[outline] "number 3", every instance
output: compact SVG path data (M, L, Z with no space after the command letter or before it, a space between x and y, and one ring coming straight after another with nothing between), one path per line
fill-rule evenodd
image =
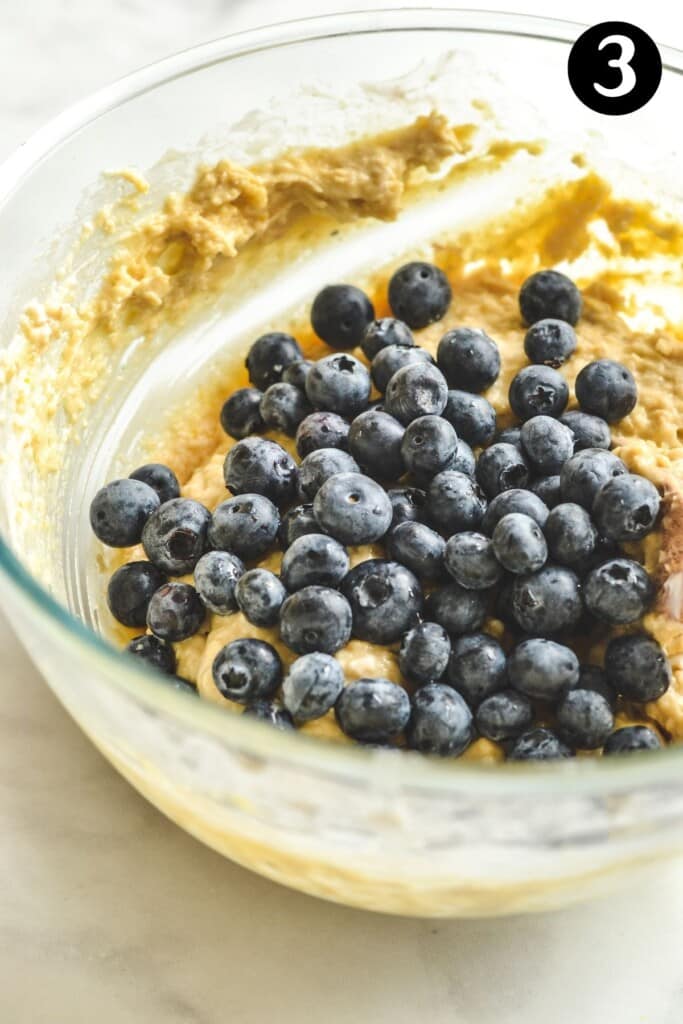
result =
M608 61L608 66L619 69L621 76L621 81L617 86L609 88L602 85L598 82L593 83L594 89L603 96L613 98L625 96L633 90L637 83L636 75L630 63L635 54L635 45L629 36L614 34L604 38L597 47L600 51L610 44L617 44L620 48L619 56Z

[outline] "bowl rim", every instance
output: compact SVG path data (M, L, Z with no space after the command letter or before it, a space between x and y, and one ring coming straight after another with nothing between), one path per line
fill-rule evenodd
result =
M32 614L36 612L60 645L87 659L93 672L101 668L107 683L179 721L238 747L248 754L286 761L306 768L340 773L363 785L385 785L446 793L467 787L481 793L558 792L569 795L594 794L673 781L683 762L683 744L627 758L579 758L545 764L487 763L455 759L441 759L407 751L369 749L353 744L324 743L314 737L279 730L173 688L162 676L128 658L101 634L90 629L35 580L0 534L0 581ZM587 26L572 21L491 11L422 7L357 11L291 20L233 33L173 54L118 79L73 104L45 124L0 164L0 208L11 198L26 173L79 130L108 111L167 82L215 64L264 50L340 36L412 31L447 31L532 38L541 42L572 43ZM683 51L660 45L664 70L683 75Z

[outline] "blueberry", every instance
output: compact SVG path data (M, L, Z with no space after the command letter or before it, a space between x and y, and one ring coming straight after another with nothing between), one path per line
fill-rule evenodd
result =
M272 430L280 431L292 437L296 434L298 427L302 421L312 410L305 394L293 385L283 382L279 382L267 388L263 395L260 405L261 416L266 427Z
M605 672L610 685L627 699L642 702L654 701L661 697L668 689L672 680L671 666L664 650L658 642L646 634L633 634L614 638L608 644L605 655Z
M657 488L647 479L639 475L626 474L612 479L603 485L596 496L592 511L595 522L602 535L609 539L622 543L641 539L651 532L657 522L661 501Z
M513 594L516 577L505 573L495 591L495 617L506 625L514 632L519 631L519 625L514 615L513 604Z
M214 511L208 533L209 542L213 548L230 552L243 559L252 560L257 559L264 555L274 543L280 526L280 519L278 511L269 499L259 494L244 494L220 504Z
M270 627L277 623L281 607L287 596L287 592L278 576L264 568L255 568L246 572L238 579L235 589L235 599L240 610L249 622L258 627Z
M412 712L407 738L409 747L424 753L442 756L460 756L470 744L474 735L472 712L460 694L454 691L451 687L437 683L429 683L419 689L412 699Z
M636 621L649 609L654 596L654 585L644 568L637 562L624 558L615 558L607 561L590 572L584 583L584 598L587 609L598 619L611 625L624 625Z
M263 438L249 437L236 443L227 454L224 463L224 477L226 485L233 495L252 494L261 494L278 506L289 504L296 495L298 476L297 467L292 457L276 442Z
M392 416L385 412L373 409L362 413L354 418L349 433L349 449L364 472L378 479L394 481L400 478L404 472L404 468L401 448L404 436L404 427Z
M283 682L283 699L286 707L295 720L303 722L320 718L333 708L344 686L344 676L342 668L338 661L329 655L315 652L305 655L297 659L290 667Z
M577 339L576 334L572 326L564 320L546 318L534 322L525 335L524 344L524 350L531 364L545 364L556 369L569 359L575 351L577 346Z
M365 743L387 743L403 732L409 721L411 709L409 697L405 690L400 686L382 678L370 679L364 678L351 683L341 692L336 703L335 712L338 723L343 732L352 738Z
M109 582L107 592L107 602L112 615L123 625L132 627L145 625L148 606L152 596L166 581L164 574L149 561L135 561L120 566L113 574Z
M293 386L305 394L305 384L308 373L313 365L313 360L301 359L288 364L282 375L282 382Z
M564 759L571 757L571 750L549 729L542 727L538 727L529 730L521 735L514 744L508 756L509 761L536 761Z
M157 493L162 504L167 501L180 496L180 486L176 475L168 466L157 463L150 463L140 467L130 474L130 478L148 484Z
M578 577L573 571L567 568L552 565L547 565L538 571L527 576L518 577L514 583L512 591L512 606L515 619L520 628L531 635L546 636L573 629L578 625L583 613L583 605Z
M457 449L449 468L454 471L462 473L474 479L476 468L476 461L474 453L470 445L461 438L458 438Z
M274 702L266 700L255 700L247 705L242 713L243 715L255 718L283 731L289 731L295 728L291 716L289 712Z
M127 652L133 655L150 667L167 674L171 675L175 672L176 664L176 659L173 647L152 635L146 634L137 637L130 641L126 648Z
M363 352L368 360L372 361L379 351L391 345L397 345L407 347L415 345L414 337L409 327L400 320L390 317L385 317L371 322L367 327L360 343Z
M367 328L374 318L374 308L366 294L355 286L343 284L325 286L315 297L311 311L311 323L316 334L331 347L342 349L352 349L360 344Z
M582 306L581 294L576 286L566 275L554 270L542 270L530 276L524 281L519 294L519 306L523 321L529 326L547 318L565 321L572 326L576 324L581 314Z
M142 544L147 556L156 566L169 575L179 576L192 572L199 559L207 547L207 537L211 516L207 508L200 503L191 499L176 498L164 503L149 517L142 531Z
M502 578L503 570L494 553L491 540L484 535L476 532L463 532L452 535L446 544L444 560L446 569L459 585L466 589L479 590L494 586Z
M581 664L579 677L575 685L574 689L589 690L593 691L603 696L613 710L616 705L617 695L615 690L607 678L605 671L601 668L597 666L589 664Z
M661 749L661 742L655 731L645 725L623 727L615 731L606 741L603 748L603 755L610 755L635 752L645 750L652 750Z
M576 410L570 410L562 415L560 421L571 430L574 436L574 451L577 452L589 448L610 449L612 441L610 427L604 419Z
M296 435L296 444L297 452L302 459L314 451L323 448L336 448L347 451L348 445L349 423L336 413L324 411L319 411L309 414L299 425Z
M459 442L457 434L449 422L440 416L426 415L413 420L405 430L401 446L402 461L406 469L417 481L426 483L437 474L450 467L456 454Z
M501 443L512 444L521 449L521 428L517 426L512 426L499 431L495 438L495 443Z
M429 415L440 415L444 410L448 396L447 384L440 371L432 364L414 364L405 366L394 374L388 383L385 394L384 407L387 412L405 425L422 416Z
M391 502L393 511L391 525L392 529L404 522L422 522L426 517L425 503L427 494L421 489L409 487L388 489L387 494Z
M382 538L389 528L393 513L393 508L385 490L370 478L357 473L342 473L332 477L319 489L314 501L314 513L323 530L344 544L358 545L372 543Z
M520 513L510 513L499 520L493 532L492 539L493 552L500 563L507 571L517 575L535 572L545 564L548 554L546 540L538 524L530 517Z
M287 589L291 592L313 585L336 588L349 570L349 559L345 548L331 537L318 533L312 533L299 538L290 545L284 554L281 567L281 577Z
M457 471L447 470L435 476L429 485L427 493L427 508L433 523L448 536L463 530L476 530L482 522L486 508L486 501L480 487L469 477Z
M305 500L312 502L323 484L334 475L342 473L360 473L360 468L350 453L335 448L315 450L305 457L299 466L299 487L301 495Z
M216 550L208 552L200 558L195 567L194 574L195 586L205 606L211 611L220 615L228 615L237 610L235 595L236 584L246 569L240 558L227 551Z
M531 727L533 720L533 707L527 696L510 689L493 693L479 704L476 713L476 723L479 733L490 740L498 743L515 739Z
M569 394L568 386L564 378L555 369L542 365L532 365L523 368L515 376L510 385L508 396L511 409L518 418L525 421L535 416L544 415L555 417L561 416L567 405Z
M436 581L443 575L445 542L441 536L424 524L413 522L405 522L394 529L387 535L386 548L390 558L406 566L422 581Z
M437 682L441 679L447 667L451 650L450 640L445 630L436 623L424 622L416 626L405 634L402 640L399 655L399 665L402 676L410 683L416 686Z
M452 652L447 671L447 680L468 702L474 708L492 694L500 691L507 685L506 662L505 654L500 644L492 637L483 632L459 637L453 644Z
M279 656L274 648L263 640L253 639L237 639L222 647L215 657L212 666L212 675L216 687L223 697L240 704L247 705L258 700L266 700L274 695L280 684L282 676L282 666Z
M501 366L500 354L497 345L483 330L465 327L449 330L440 340L437 350L437 364L448 381L449 386L469 392L479 393L488 389L498 378Z
M280 615L280 634L283 642L298 654L305 654L317 651L332 654L346 644L351 637L352 617L351 608L347 600L337 591L319 586L308 586L290 595L283 604Z
M228 435L236 440L240 440L266 429L261 414L261 401L263 397L263 391L253 387L245 387L236 390L228 397L221 408L220 417L221 426Z
M458 636L465 633L480 629L486 618L488 607L488 594L484 591L467 590L456 583L450 583L432 592L427 599L426 606L427 617L435 621L445 629L450 636Z
M561 497L560 474L548 476L542 476L531 482L529 488L544 504L549 510L555 507L563 501Z
M564 742L576 749L594 750L603 746L613 729L614 721L612 710L608 701L600 693L589 689L574 688L565 694L557 708L557 726L559 735Z
M550 554L553 560L560 564L579 569L584 566L594 553L598 542L598 534L588 513L582 506L574 503L561 503L550 511L545 528L545 534Z
M598 492L605 483L614 478L627 473L626 466L615 454L602 449L584 449L571 457L563 466L560 474L561 480L561 493L563 501L580 504L590 512Z
M430 263L416 261L404 265L394 272L389 282L388 291L389 304L394 315L406 323L410 328L419 329L443 318L451 302L452 292L447 277L441 269Z
M458 437L464 439L468 444L476 447L488 444L493 438L496 431L497 421L495 409L484 397L467 391L450 389L448 393L447 402L442 415L453 427L457 433Z
M580 371L575 382L575 393L582 411L600 417L609 423L617 422L627 416L637 404L638 395L636 382L631 371L620 363L607 359L601 359L588 364Z
M377 644L388 645L399 641L403 634L416 625L422 608L423 594L417 578L409 569L399 563L380 559L371 559L360 563L350 570L341 585L341 592L348 600L353 616L353 634L356 638Z
M198 632L205 618L205 608L195 588L189 584L173 582L162 585L154 594L149 603L147 614L147 624L152 633L160 639L173 642L184 640Z
M321 529L315 517L312 503L297 505L289 510L282 518L278 536L281 547L286 551L297 538L312 534L319 534Z
M384 393L390 380L398 370L410 365L425 365L434 366L434 360L430 353L426 350L417 346L408 347L397 345L391 345L379 351L372 361L371 370L372 381L379 392Z
M371 382L370 375L366 367L352 355L344 353L337 353L325 357L317 361L309 372L306 381L306 393L309 400L316 409L334 412L340 415L352 418L367 408L371 390Z
M302 359L302 352L296 339L289 335L281 332L273 332L261 336L252 344L246 359L246 366L248 370L250 382L257 388L264 392L270 385L280 381L284 371L289 365Z
M105 544L112 547L127 547L139 543L145 523L154 512L159 508L160 500L156 491L146 483L137 480L119 479L109 483L97 492L90 506L90 525L97 538Z
M570 429L552 417L540 415L527 420L521 428L520 435L522 449L526 458L536 473L546 475L558 474L564 464L574 454L574 435Z
M496 443L483 451L478 458L476 468L476 478L488 498L493 498L505 491L515 489L525 488L529 480L530 475L529 468L521 452L516 446L503 443Z
M509 513L519 513L529 516L543 529L546 523L549 510L542 500L535 494L528 490L518 488L514 488L498 494L491 502L486 510L482 524L483 532L491 534L499 520Z

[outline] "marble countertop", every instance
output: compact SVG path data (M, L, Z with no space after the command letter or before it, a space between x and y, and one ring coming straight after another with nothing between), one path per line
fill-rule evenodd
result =
M3 694L0 717L0 1020L13 1024L107 1024L143 1020L148 1024L256 1024L323 1019L330 1024L384 1021L412 1024L418 1019L437 1024L542 1024L604 1024L678 1024L683 1018L683 864L661 867L638 889L595 904L548 915L481 921L447 922L394 919L336 907L273 885L227 862L180 831L140 798L87 742L44 685L4 619L0 619ZM177 49L249 24L277 20L279 7L271 0L101 0L26 0L22 5L3 5L0 50L0 158L66 103L128 70ZM647 23L635 4L623 1L615 14L606 2L604 16L635 20L658 38L681 43L683 24L668 24L664 4L651 5ZM574 4L571 16L596 21L595 2ZM299 13L339 8L343 4L299 0ZM543 13L545 4L519 1L526 9Z

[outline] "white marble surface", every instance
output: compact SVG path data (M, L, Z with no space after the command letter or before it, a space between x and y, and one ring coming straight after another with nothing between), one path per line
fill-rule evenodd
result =
M81 735L41 681L1 618L2 696L0 703L0 1021L10 1024L110 1024L143 1020L148 1024L255 1024L322 1019L331 1024L364 1022L478 1024L557 1023L679 1024L683 1017L683 866L663 867L641 888L604 902L551 915L495 921L438 923L386 918L335 907L274 886L224 861L172 826L128 787ZM283 8L270 0L146 0L28 0L1 6L0 21L0 157L63 105L127 70L179 48L248 24L276 20ZM663 0L648 5L577 2L570 13L577 19L631 18L661 40L683 43L683 26ZM298 0L302 14L340 7L325 0ZM527 10L545 13L546 3L519 0Z

